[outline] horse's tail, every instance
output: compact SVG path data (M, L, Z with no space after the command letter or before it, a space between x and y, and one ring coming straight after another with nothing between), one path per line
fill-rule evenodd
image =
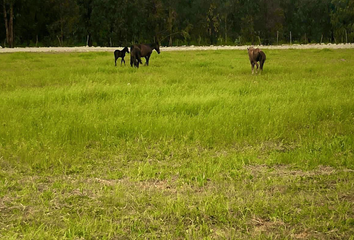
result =
M137 68L139 68L139 63L141 63L140 55L140 51L137 49L133 50L135 51L134 56L134 63Z
M137 59L140 64L142 64L141 57L141 51L137 51Z
M260 51L260 57L261 55L260 64L260 69L263 70L263 66L266 59L266 56L264 52L262 51Z
M140 64L138 63L142 64L141 57L141 51L139 50L136 51L136 56L137 64Z
M133 51L131 51L130 63L131 67L135 66L135 60L136 62L135 53L134 55Z
M262 61L265 61L266 60L266 56L264 52L262 51L260 51L260 53Z

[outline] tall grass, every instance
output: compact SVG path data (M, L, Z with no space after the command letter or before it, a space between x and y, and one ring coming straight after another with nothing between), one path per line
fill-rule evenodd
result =
M307 236L319 237L328 219L319 220L321 225L316 227L315 218L324 215L339 214L331 224L346 237L352 233L353 205L350 201L338 202L342 213L323 208L324 214L311 208L324 199L324 195L308 197L313 178L307 179L302 186L301 179L278 176L265 180L270 173L260 171L263 177L257 181L248 166L267 166L271 169L283 166L309 171L324 166L340 169L353 169L354 124L354 103L353 50L325 50L268 50L263 75L252 75L246 51L230 51L163 52L159 55L153 53L149 67L114 66L113 53L16 53L0 55L0 162L2 169L0 178L4 185L0 190L0 196L5 199L11 199L19 205L36 206L30 216L44 217L44 221L31 219L24 226L20 211L3 211L6 216L18 216L0 227L5 231L4 237L24 238L58 236L75 239L79 237L118 238L122 236L136 238L197 238L204 237L221 238L236 237L240 238L285 237L295 238L306 228L298 226L304 221L311 226ZM345 191L352 197L354 192L347 187L353 184L353 174L346 170L337 174L337 179L351 179L338 188L338 192ZM152 182L165 181L162 192L151 190L149 186L135 182ZM56 205L64 208L66 204L80 213L82 203L88 204L77 217L71 210L56 211L53 205L54 199ZM282 196L269 193L271 186L279 187L276 178L285 189ZM297 203L311 218L290 213ZM257 235L257 221L268 228L270 236L261 231ZM43 215L47 213L62 219L59 225ZM30 195L32 190L41 195L40 200ZM250 194L253 201L243 199L241 194ZM47 210L39 207L39 201L47 204ZM205 187L194 191L185 186ZM23 194L21 199L12 195L17 192ZM31 187L29 178L35 178ZM289 232L287 225L296 230ZM10 203L6 201L6 207L11 209ZM351 217L344 217L346 210ZM165 190L169 197L163 198ZM329 187L326 177L325 188Z
M238 148L242 151L253 147L260 154L263 145L282 145L288 151L276 152L278 163L293 163L302 166L305 162L314 166L321 164L353 167L352 163L347 161L351 154L350 148L353 143L353 78L350 73L352 58L348 51L330 50L331 58L327 57L329 50L296 51L292 50L269 50L267 64L263 75L251 76L244 51L215 51L153 54L151 66L137 70L127 66L114 67L109 53L54 54L37 54L23 53L2 55L1 100L2 129L1 134L2 153L9 157L20 154L24 162L31 161L39 154L77 155L94 143L97 150L116 151L125 143L143 141L149 144L167 141L177 145L196 145L208 148Z

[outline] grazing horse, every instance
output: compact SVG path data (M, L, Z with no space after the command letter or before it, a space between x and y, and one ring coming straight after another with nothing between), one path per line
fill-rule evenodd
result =
M132 68L133 66L133 65L138 68L139 68L139 63L142 64L141 57L141 52L139 48L131 48L130 55L131 55L130 60L130 64Z
M263 70L263 66L266 59L266 57L265 53L258 48L256 48L250 47L249 49L248 47L248 52L249 58L252 68L252 74L254 74L254 66L255 64L257 68L256 70L256 74L258 70L258 61L260 64L260 69L261 73Z
M140 49L141 55L141 57L145 57L146 61L145 65L149 66L149 60L153 50L156 50L157 53L160 54L159 44L157 43L153 43L151 44L138 44L131 46L131 51L136 48Z
M128 47L124 47L123 50L119 51L121 50L116 50L114 51L115 61L115 66L117 66L116 62L119 57L123 58L121 60L121 66L123 61L125 65L125 61L124 59L126 52L129 53Z

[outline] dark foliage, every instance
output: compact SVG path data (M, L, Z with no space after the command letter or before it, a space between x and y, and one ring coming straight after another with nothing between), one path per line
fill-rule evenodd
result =
M101 46L125 46L137 43L160 41L163 46L180 45L203 45L272 44L291 43L354 42L354 0L203 0L66 0L0 0L0 46L10 47L7 36L7 32L13 16L13 38L14 46L71 46L78 45Z

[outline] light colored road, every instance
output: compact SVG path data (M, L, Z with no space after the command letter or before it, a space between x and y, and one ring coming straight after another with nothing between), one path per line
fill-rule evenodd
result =
M117 49L122 49L122 47L51 47L29 48L0 48L0 53L26 52L113 52ZM350 43L351 44L321 44L293 45L289 45L267 46L254 46L263 49L322 49L326 48L333 49L343 49L354 48L354 44ZM168 51L180 51L203 50L246 50L248 46L181 46L177 47L160 47L161 52Z

